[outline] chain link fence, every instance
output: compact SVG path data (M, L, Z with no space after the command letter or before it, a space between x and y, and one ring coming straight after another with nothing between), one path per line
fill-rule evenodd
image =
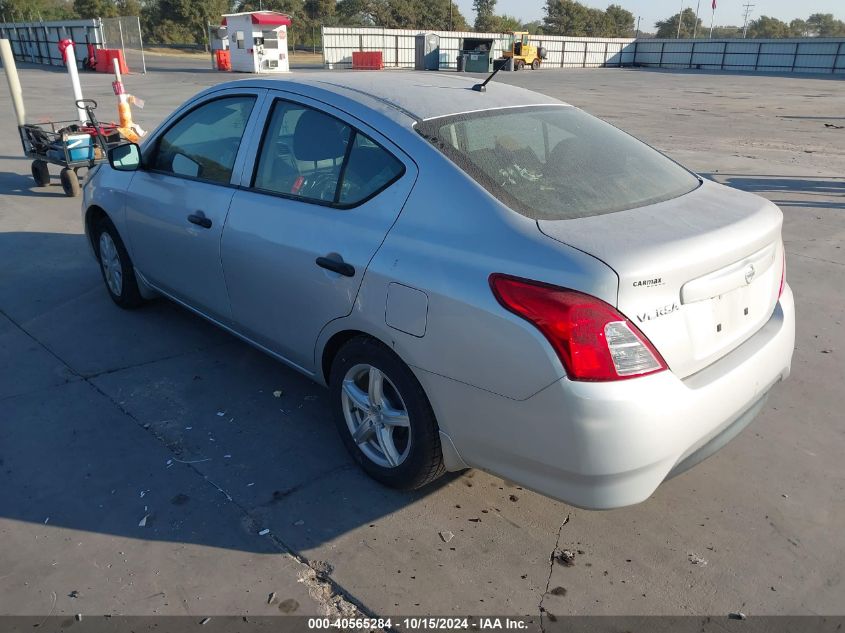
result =
M140 20L138 16L123 16L125 17L105 18L101 19L101 25L104 48L120 49L127 65L131 72L141 72L146 74L146 66Z

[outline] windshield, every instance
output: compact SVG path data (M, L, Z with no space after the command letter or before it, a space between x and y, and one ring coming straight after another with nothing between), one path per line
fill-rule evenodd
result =
M615 212L656 203L678 197L695 189L700 183L694 175L657 151L611 125L570 106L543 106L477 112L423 121L417 130L468 174L509 207L532 219L554 220L581 218Z

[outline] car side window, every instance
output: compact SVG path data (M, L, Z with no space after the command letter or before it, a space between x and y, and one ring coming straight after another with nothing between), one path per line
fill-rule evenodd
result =
M315 201L334 202L349 142L353 133L352 129L335 118L307 107L283 101L276 101L264 137L253 184L255 188L270 192L283 194Z
M384 149L366 136L332 116L304 106L279 100L275 103L265 133L253 180L253 188L309 201L346 206L354 205L376 194L403 173L404 165Z
M183 177L195 178L222 184L229 184L234 164L246 125L256 100L254 96L234 96L217 99L199 106L181 118L160 137L151 165L153 170Z
M353 142L340 191L339 202L344 205L353 204L370 197L385 187L400 176L404 170L404 165L396 158L365 135L357 133Z

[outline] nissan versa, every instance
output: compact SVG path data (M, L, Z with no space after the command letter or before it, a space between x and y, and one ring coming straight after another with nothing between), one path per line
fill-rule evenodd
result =
M111 298L127 309L157 295L167 296L328 387L341 438L360 466L381 483L400 488L418 488L448 471L476 467L580 507L611 508L642 502L668 477L683 471L721 448L758 414L770 389L789 374L794 338L794 298L786 282L781 211L765 199L706 181L639 141L574 107L534 92L492 82L483 93L464 77L409 73L323 73L282 79L233 81L206 90L178 109L140 146L129 144L111 150L110 165L97 169L84 188L84 224Z

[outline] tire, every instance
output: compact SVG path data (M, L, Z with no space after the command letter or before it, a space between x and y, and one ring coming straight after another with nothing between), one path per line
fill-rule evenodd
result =
M514 66L514 70L517 71L522 70L524 66L524 62L521 60L516 60Z
M536 58L532 61L531 66L532 70L539 70L541 66L541 60Z
M114 302L121 308L128 309L137 308L145 302L140 293L131 260L119 235L113 223L105 216L97 222L93 236L94 245L103 278L107 291ZM114 274L116 270L120 275Z
M66 196L71 197L75 197L79 195L81 190L78 177L75 171L69 168L63 168L60 173L60 177L62 188Z
M332 364L329 379L331 403L335 410L335 422L342 441L353 458L366 473L379 482L390 487L403 490L417 489L435 480L445 473L438 425L427 397L417 379L405 363L390 349L370 337L360 336L350 340L338 352ZM369 409L379 416L367 429L367 414L355 404L370 403L370 381L372 369L381 374L382 396L380 409ZM354 427L363 432L357 441L353 437ZM393 451L384 451L386 441L393 445ZM389 452L394 463L390 464Z
M35 182L38 187L47 187L50 183L50 175L48 165L45 161L37 159L32 162L31 169L32 176Z

